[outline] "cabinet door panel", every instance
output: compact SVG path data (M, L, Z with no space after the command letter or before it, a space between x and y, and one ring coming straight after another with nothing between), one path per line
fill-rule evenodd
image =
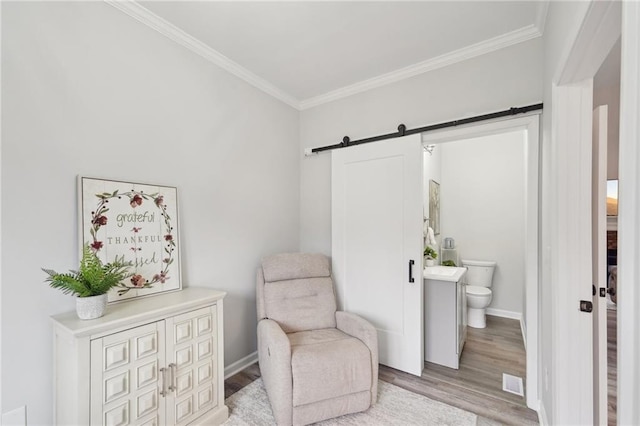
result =
M213 365L212 361L206 363L199 366L197 373L197 380L199 385L203 385L207 383L211 383L213 379Z
M121 426L129 424L129 401L125 401L125 403L116 406L104 412L104 426Z
M137 397L137 413L136 411L137 418L141 418L154 413L158 411L159 407L158 394L157 389L151 389L150 391Z
M141 422L140 426L160 426L160 424L158 416L156 415L157 416L153 416L142 423Z
M193 371L190 369L185 369L187 370L178 374L176 378L176 397L179 398L184 395L192 393L193 389Z
M197 355L196 359L199 361L211 359L213 350L213 343L211 338L207 338L204 340L199 342L197 346Z
M116 342L113 344L104 347L104 371L108 371L112 370L129 363L129 339L124 339L124 340Z
M178 401L175 405L175 424L186 424L190 421L193 416L193 397L194 396L190 395Z
M213 332L213 326L212 317L209 313L198 318L196 322L197 326L196 330L198 336L209 335Z
M167 319L167 340L168 344L167 351L168 362L176 364L175 371L175 391L167 401L167 418L179 425L186 425L210 410L216 407L217 396L214 385L217 378L213 367L217 361L217 343L216 326L217 316L216 305L187 313Z
M197 407L199 411L204 407L210 406L213 402L213 397L214 393L213 390L213 386L214 385L210 384L199 391L197 396L197 400L198 404Z
M156 359L148 363L137 367L136 372L136 379L137 387L141 388L156 382L158 381L158 376L159 368L157 359Z
M192 338L192 324L191 320L187 319L188 320L183 320L174 324L173 327L174 332L173 337L174 335L173 344L180 344L184 342L189 342Z
M104 403L106 404L118 399L126 395L130 392L129 381L129 371L125 371L110 377L104 379Z
M164 320L95 339L91 341L91 425L127 425L164 424L164 403L160 395L162 384L159 368L165 365L165 353L164 349L165 333Z
M173 354L173 359L179 370L183 370L192 364L193 356L193 347L191 343L187 342L187 343L183 345L182 344L180 348L175 350Z
M156 355L158 352L158 337L155 331L146 335L135 338L136 359L142 359L142 358Z

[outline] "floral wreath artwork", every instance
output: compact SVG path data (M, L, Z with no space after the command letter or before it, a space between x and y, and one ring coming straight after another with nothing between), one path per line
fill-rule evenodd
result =
M81 214L81 247L87 243L103 262L118 260L130 263L132 276L121 283L108 294L109 302L123 300L181 289L177 217L177 189L172 187L79 177L79 195Z

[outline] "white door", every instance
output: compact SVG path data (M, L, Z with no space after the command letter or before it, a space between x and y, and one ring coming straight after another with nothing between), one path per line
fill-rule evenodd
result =
M91 425L166 425L163 389L166 389L166 377L162 372L162 368L165 364L165 349L164 320L116 333L91 341Z
M216 384L218 374L214 364L218 358L217 350L218 346L216 333L217 307L213 306L196 310L166 319L167 356L170 381L170 396L167 400L167 424L182 426L189 424L199 417L217 406L218 396L218 390Z
M592 158L593 166L592 181L593 185L592 212L592 254L593 284L597 292L593 297L593 334L594 404L594 424L607 425L607 313L606 300L607 274L607 248L606 225L607 215L606 206L607 166L607 105L597 107L593 113L593 153Z
M423 151L420 134L336 150L332 154L332 244L333 274L336 283L338 302L342 309L356 313L370 321L378 330L380 363L419 376L423 368L423 290L422 269L423 233L422 226L423 202L422 177Z

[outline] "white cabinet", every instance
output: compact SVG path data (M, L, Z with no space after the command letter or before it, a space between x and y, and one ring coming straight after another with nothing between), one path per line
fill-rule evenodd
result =
M161 425L220 424L228 418L228 410L224 403L223 370L223 292L201 288L189 288L182 291L111 305L104 316L96 320L84 321L77 319L75 311L54 316L54 413L56 424L77 425Z
M425 268L424 292L425 326L425 360L455 369L459 369L459 361L466 338L466 296L464 284L462 278L466 272L466 268L452 268L435 267L433 268ZM429 270L434 270L430 274Z

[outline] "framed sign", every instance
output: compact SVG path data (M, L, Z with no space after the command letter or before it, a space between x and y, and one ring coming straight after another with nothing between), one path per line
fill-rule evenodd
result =
M108 301L113 302L182 289L180 267L179 240L177 206L177 189L173 187L80 177L78 181L79 201L80 249L86 244L91 247L103 263L119 260L131 263L132 277L122 282L108 293Z

